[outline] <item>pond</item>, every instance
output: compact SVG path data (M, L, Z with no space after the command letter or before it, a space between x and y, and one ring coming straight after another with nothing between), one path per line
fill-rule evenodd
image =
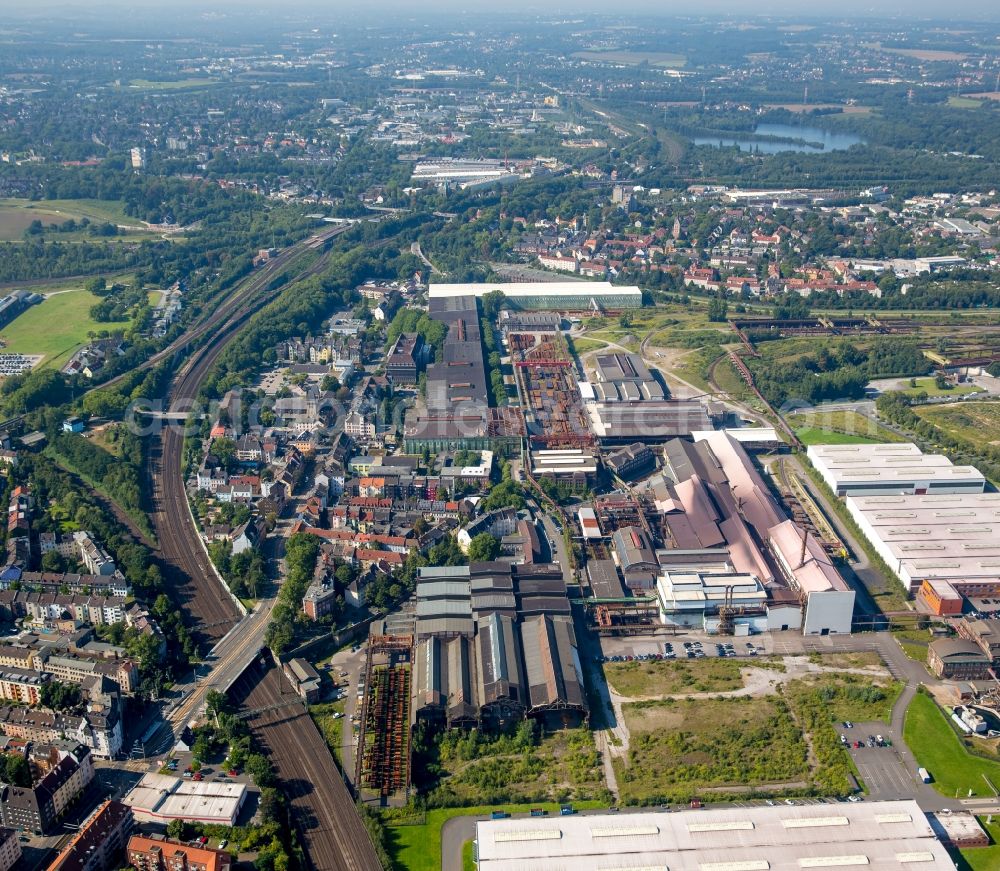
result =
M736 145L744 152L756 151L762 154L774 154L792 151L796 152L817 153L845 150L856 144L865 142L862 138L852 133L828 131L814 126L765 123L756 126L753 134L748 134L742 138L735 138L722 136L698 136L693 138L694 144L730 147ZM772 139L757 137L776 137L784 141Z

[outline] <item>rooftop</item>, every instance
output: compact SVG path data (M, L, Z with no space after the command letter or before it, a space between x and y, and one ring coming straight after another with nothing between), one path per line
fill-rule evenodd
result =
M952 862L915 801L869 802L857 805L815 805L712 809L671 813L653 812L478 821L477 842L480 871L538 871L570 866L576 871L593 871L610 868L668 868L672 871L799 871L803 868L826 868L869 865L882 869L955 869Z
M428 299L444 297L469 296L481 297L494 291L500 291L509 298L530 297L542 295L555 297L560 296L570 297L611 295L616 296L629 296L641 299L641 291L635 286L613 286L610 282L594 281L566 281L562 282L516 283L485 283L431 284L428 289Z

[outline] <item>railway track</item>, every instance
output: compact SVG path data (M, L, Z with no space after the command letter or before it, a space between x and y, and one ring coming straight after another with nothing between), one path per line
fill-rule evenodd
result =
M271 760L290 804L292 819L298 830L311 867L317 871L381 871L382 867L349 792L324 740L301 702L277 667L270 663L264 667L258 658L244 673L230 691L230 698L246 712L246 720L260 749Z
M234 627L243 615L242 609L221 582L203 544L190 511L183 472L184 435L179 427L166 426L151 440L148 450L148 466L151 480L152 508L151 516L160 546L166 578L198 641L203 644L214 644ZM167 407L172 411L182 411L196 399L207 374L248 317L276 296L286 283L268 290L276 275L263 270L250 278L240 291L231 295L209 320L188 335L185 344L209 333L211 339L196 350L174 377L167 395ZM290 250L281 265L281 270L294 266L295 262L313 249L315 240L308 240ZM309 267L288 280L298 280L318 273L326 263L322 255ZM326 241L345 229L338 228L324 235Z

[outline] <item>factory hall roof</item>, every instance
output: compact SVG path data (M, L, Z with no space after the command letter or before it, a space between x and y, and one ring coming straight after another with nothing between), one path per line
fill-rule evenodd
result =
M866 866L899 871L954 869L954 865L915 800L892 802L868 802L858 805L812 805L714 809L661 813L579 815L524 819L485 820L477 823L478 868L482 871L550 871L556 867L582 871L615 868L668 868L672 871L799 871L803 869Z

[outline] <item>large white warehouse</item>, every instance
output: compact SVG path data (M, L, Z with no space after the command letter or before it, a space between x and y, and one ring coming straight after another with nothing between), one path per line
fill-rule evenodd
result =
M814 445L807 448L807 456L833 492L839 496L864 495L981 493L985 486L985 477L973 466L955 466L945 455L923 454L917 446L911 443L900 444Z
M966 596L1000 595L1000 493L975 493L969 494L936 495L854 496L846 498L846 506L862 532L885 562L911 591L918 589L924 580L945 580Z
M478 871L547 871L570 868L579 871L626 869L667 869L671 871L795 871L867 866L882 871L941 871L955 867L915 800L834 805L826 804L712 808L671 813L651 812L580 815L478 821L476 831L476 851Z
M642 293L637 286L615 286L605 281L566 281L562 282L431 284L428 291L429 299L470 295L480 297L494 291L502 292L514 308L527 310L586 311L595 309L616 310L628 308L638 308L642 306Z

